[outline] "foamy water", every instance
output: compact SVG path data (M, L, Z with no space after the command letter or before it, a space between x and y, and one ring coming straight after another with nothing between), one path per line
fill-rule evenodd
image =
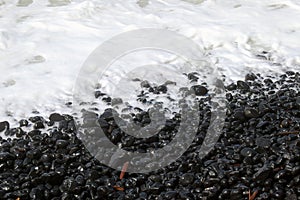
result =
M17 1L5 0L0 0L0 121L7 120L15 124L19 119L37 115L31 112L36 111L46 118L51 112L72 113L72 109L64 104L72 100L73 88L80 69L86 59L96 47L113 36L124 32L141 28L159 28L175 31L191 39L201 47L209 60L230 80L242 79L247 72L251 71L265 74L276 73L292 69L299 70L300 62L300 3L296 0L271 0L267 1L255 0L250 1L236 0L159 0L130 0L126 1L118 0L109 1L87 0L48 0L21 0ZM161 59L158 53L157 57L148 57L150 63Z

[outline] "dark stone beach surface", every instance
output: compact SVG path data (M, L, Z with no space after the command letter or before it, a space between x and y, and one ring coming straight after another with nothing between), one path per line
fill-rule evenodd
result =
M300 73L290 71L275 77L263 77L258 74L248 74L244 79L226 86L227 112L225 123L221 136L211 152L201 159L196 151L201 145L205 137L210 121L211 112L210 107L206 102L210 100L209 89L203 85L196 85L191 88L197 96L203 97L199 101L201 121L199 125L197 134L191 146L181 157L168 166L147 174L121 172L108 167L102 164L89 153L78 136L74 118L69 115L54 113L47 119L38 116L27 119L21 120L19 127L11 127L7 121L0 122L0 133L12 138L5 139L0 137L0 199L24 200L29 199L61 199L65 200L80 199L116 199L120 200L143 199L202 199L263 200L277 199L296 200L300 198ZM116 125L112 116L113 109L107 109L102 113L96 113L94 117L86 122L92 122L94 118L104 131L107 137L115 144L128 151L136 151L145 152L151 148L160 148L171 141L180 122L180 113L176 113L167 120L162 132L152 137L145 139L139 139L124 133ZM133 115L136 123L144 126L150 123L149 111L136 109L137 113ZM149 93L158 94L168 92L168 85L153 87L148 82L144 82L140 85ZM107 97L99 91L94 96L110 104L121 104L123 100ZM137 99L145 104L148 100L142 94ZM188 75L189 80L198 80L194 75ZM130 162L126 167L130 168Z

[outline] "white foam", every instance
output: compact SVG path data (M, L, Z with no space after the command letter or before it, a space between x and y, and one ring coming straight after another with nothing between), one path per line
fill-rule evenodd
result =
M0 121L7 120L14 123L22 118L32 116L31 111L36 110L46 117L53 111L64 113L72 113L72 109L68 108L65 103L72 100L72 90L81 66L90 53L102 42L109 39L113 36L129 30L152 27L174 30L190 38L204 48L206 54L225 75L233 80L241 79L249 71L259 72L267 74L271 71L278 72L288 69L299 70L300 62L300 27L299 23L300 15L300 3L296 0L272 0L268 1L254 0L250 1L236 0L208 0L204 1L158 0L141 1L133 0L124 1L122 0L106 1L90 0L86 1L80 0L68 1L64 0L50 1L41 0L23 1L0 0ZM263 51L269 52L269 60L262 59L255 56Z

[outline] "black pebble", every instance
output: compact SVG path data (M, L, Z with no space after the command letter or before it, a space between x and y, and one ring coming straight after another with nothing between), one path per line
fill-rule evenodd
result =
M147 81L142 81L141 83L141 87L148 88L150 88L151 87L149 82Z
M1 132L9 128L9 123L6 121L2 122L0 122L0 132Z
M203 96L207 94L208 93L208 89L206 87L199 85L194 85L196 86L192 86L191 89L195 94L195 95L199 96Z
M167 91L168 90L166 85L161 85L157 87L157 89L159 92L166 93Z
M250 74L246 74L245 79L245 81L253 81L258 78L257 77L255 74L251 73Z
M256 151L251 148L245 147L247 148L243 148L241 151L241 155L245 157L253 157L256 153Z
M250 108L245 108L244 113L246 117L251 118L255 118L259 117L259 113L256 109Z
M34 128L37 129L41 129L45 128L44 122L42 121L38 121L34 123Z
M187 173L185 174L180 177L180 183L183 185L187 185L191 184L194 180L194 174L190 173Z
M236 90L237 86L236 84L232 83L225 88L228 89L230 91Z
M20 127L24 127L28 126L28 121L25 119L23 119L19 121L19 123Z
M237 81L237 88L242 90L246 91L250 90L250 86L245 82L243 81Z
M53 122L58 122L64 120L65 118L61 115L57 113L54 113L49 116L49 120Z

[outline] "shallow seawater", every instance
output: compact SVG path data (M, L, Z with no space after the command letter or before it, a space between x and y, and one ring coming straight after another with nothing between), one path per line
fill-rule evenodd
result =
M136 0L122 1L72 0L20 0L16 1L0 0L0 121L9 120L13 125L22 118L26 118L38 114L47 117L51 112L72 113L73 108L65 104L73 100L73 90L79 72L84 62L94 49L113 36L132 30L143 28L155 28L171 30L188 37L202 49L205 56L221 74L225 74L227 82L243 79L246 73L253 72L267 75L289 70L299 71L300 61L300 28L299 24L300 14L300 3L296 0L277 0L265 1L255 0L251 1L235 0L222 1L218 0L164 0L160 1ZM156 56L144 56L143 63L161 63L163 59L158 51ZM124 73L120 71L107 77L113 81ZM132 64L130 60L118 64L123 66Z

